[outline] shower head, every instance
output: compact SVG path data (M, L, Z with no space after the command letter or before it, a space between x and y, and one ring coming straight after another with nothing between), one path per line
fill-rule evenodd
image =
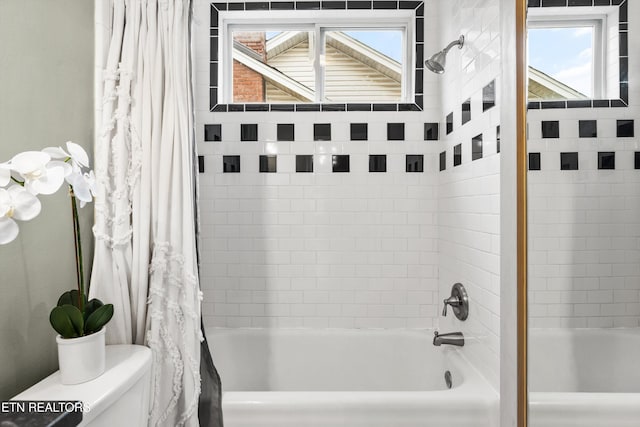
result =
M458 45L460 50L464 44L464 37L462 34L459 39L451 42L442 50L438 52L425 61L425 66L431 71L437 74L441 74L444 73L446 64L446 56L449 50L454 46Z

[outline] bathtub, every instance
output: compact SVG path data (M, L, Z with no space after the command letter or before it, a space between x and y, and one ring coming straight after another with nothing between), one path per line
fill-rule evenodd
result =
M541 330L533 329L529 335L529 411L530 427L640 427L640 329L561 329Z
M432 346L432 332L423 331L264 329L212 329L207 331L213 358L222 379L223 389L222 401L225 427L376 427L494 427L498 425L498 396L488 383L468 364L456 348ZM449 370L452 377L452 388L448 389L443 376Z

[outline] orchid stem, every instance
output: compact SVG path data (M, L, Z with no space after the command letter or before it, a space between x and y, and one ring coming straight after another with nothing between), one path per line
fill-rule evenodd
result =
M74 233L74 237L76 261L76 271L78 291L78 306L81 312L84 314L84 283L83 262L82 253L81 236L76 199L72 187L70 187L70 191L72 210L72 214Z

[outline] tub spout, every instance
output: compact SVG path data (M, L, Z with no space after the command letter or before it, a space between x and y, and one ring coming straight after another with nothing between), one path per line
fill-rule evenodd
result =
M464 346L464 337L462 332L455 332L443 334L439 334L437 330L434 333L433 345L438 346L445 344L459 346Z

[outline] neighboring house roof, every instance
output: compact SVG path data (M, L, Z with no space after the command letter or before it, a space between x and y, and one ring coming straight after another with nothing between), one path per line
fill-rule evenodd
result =
M364 100L392 100L400 98L402 69L401 64L370 47L340 31L327 32L326 60L328 64L325 86L325 96L331 101L347 98L355 101L360 97ZM314 101L315 94L312 88L315 86L314 67L309 57L309 39L307 31L286 31L275 36L266 42L266 59L240 43L234 41L233 58L248 67L262 75L265 80L268 100L289 101ZM367 91L363 91L363 86L367 86Z
M587 96L554 78L543 72L533 67L529 66L528 69L528 100L549 100L556 99L560 100L565 99L588 99Z

